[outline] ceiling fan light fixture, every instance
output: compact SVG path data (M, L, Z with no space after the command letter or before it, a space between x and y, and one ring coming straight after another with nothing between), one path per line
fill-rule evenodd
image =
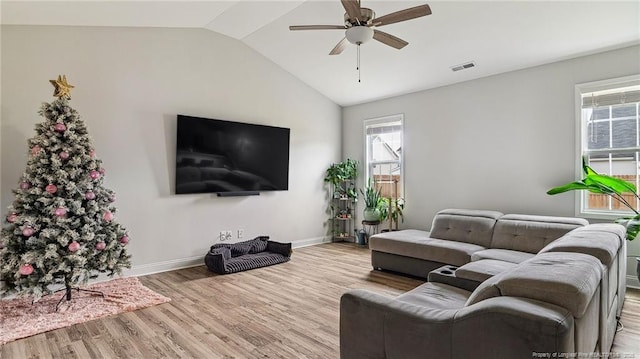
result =
M349 42L353 44L359 45L365 43L373 38L374 32L371 28L364 26L355 26L346 30L346 37Z

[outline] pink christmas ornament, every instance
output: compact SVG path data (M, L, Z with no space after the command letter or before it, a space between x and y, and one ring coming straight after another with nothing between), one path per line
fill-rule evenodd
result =
M20 267L19 272L22 275L28 276L28 275L32 274L34 270L33 266L29 264L25 264Z
M20 187L22 190L26 190L30 188L30 184L27 182L21 182Z
M114 216L110 211L106 211L103 216L104 220L107 221L111 221L114 217Z
M24 228L22 232L23 236L27 237L31 237L35 232L36 231L32 228L27 226L27 227Z
M11 213L7 218L7 222L12 223L14 223L17 219L17 215L15 213Z
M93 170L92 170L89 175L90 175L90 178L95 180L96 179L100 178L101 175L100 172Z
M57 217L61 217L66 215L67 211L66 209L62 207L59 207L55 209L54 213Z
M80 244L78 242L74 241L70 243L68 247L69 251L74 252L78 251L80 248Z
M66 125L63 123L56 123L56 125L54 127L55 131L60 132L64 132L66 129Z
M122 236L119 240L120 243L124 245L128 244L129 242L129 237L127 235L123 235L125 236Z
M64 160L68 159L69 157L69 153L65 151L63 151L59 153L59 157Z
M104 175L106 171L104 168L100 168L99 171L102 175Z
M109 202L115 202L116 198L115 195L110 195L108 198Z
M105 249L106 247L106 243L101 241L96 244L96 250L101 251Z
M92 148L89 152L90 157L95 157L96 155L96 153L95 152Z
M50 184L45 187L45 191L49 193L49 194L53 194L57 192L57 186L53 184Z
M34 155L38 155L41 150L41 148L37 145L35 145L31 150L31 154Z
M94 192L90 191L89 191L85 193L85 198L88 200L92 200L96 198L94 197L96 197Z

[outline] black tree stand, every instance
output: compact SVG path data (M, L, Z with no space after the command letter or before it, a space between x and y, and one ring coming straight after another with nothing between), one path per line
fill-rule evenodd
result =
M72 287L70 283L70 278L65 278L65 288L63 288L54 292L55 293L62 291L65 291L65 293L58 302L56 306L56 312L58 311L59 307L63 300L70 301L72 298L72 290L76 290L78 293L82 291L82 292L86 292L100 295L104 298L105 297L103 292L99 291L92 290L79 288L80 287Z

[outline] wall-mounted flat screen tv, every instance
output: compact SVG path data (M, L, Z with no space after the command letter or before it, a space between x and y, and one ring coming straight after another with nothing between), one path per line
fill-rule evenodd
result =
M200 193L216 193L220 195L231 194L237 195L258 193L262 191L279 191L288 190L290 129L277 127L181 115L177 116L176 177L175 190L176 194Z

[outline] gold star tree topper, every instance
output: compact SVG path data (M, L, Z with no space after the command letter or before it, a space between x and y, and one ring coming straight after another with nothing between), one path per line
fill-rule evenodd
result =
M55 97L62 98L71 99L70 94L71 89L75 87L67 83L66 75L59 75L57 80L49 80L50 82L55 88L53 96Z

